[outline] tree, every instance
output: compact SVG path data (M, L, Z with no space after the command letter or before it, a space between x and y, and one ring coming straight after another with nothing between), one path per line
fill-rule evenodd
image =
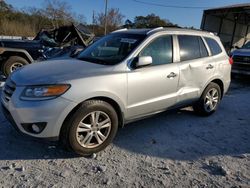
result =
M159 27L174 26L174 24L173 24L168 20L162 19L158 16L154 14L150 14L146 16L136 16L134 20L134 27L139 28L152 28Z
M81 24L86 24L86 17L82 14L78 14L72 13L72 18L71 22L76 24L83 23Z
M113 8L112 8L108 10L107 17L107 32L110 32L115 30L121 26L123 22L123 20L125 16L120 13L119 9ZM99 13L97 17L97 24L98 24L104 28L105 22L105 14L103 13ZM104 29L103 30L104 32Z
M12 5L8 4L4 1L2 0L0 0L0 10L1 12L6 11L12 11L13 9Z
M133 28L135 24L130 20L128 18L125 22L124 26L122 27L129 28L127 29Z
M71 7L67 2L59 0L45 0L45 6L43 11L45 16L49 18L51 20L52 24L55 28L59 27L60 25L64 25L70 23L74 20L71 11Z
M70 5L65 2L61 0L44 0L45 3L43 8L35 8L33 7L21 9L16 9L2 0L0 0L0 35L7 35L30 36L34 36L42 29L49 29L57 27L62 25L74 23L81 23L85 22L85 17L82 15L72 13Z
M35 31L37 32L41 30L42 29L49 29L53 27L51 20L44 14L44 10L39 8L30 7L22 9L22 13L24 14L28 14L29 15L26 20L23 21L28 22L32 25L34 25Z

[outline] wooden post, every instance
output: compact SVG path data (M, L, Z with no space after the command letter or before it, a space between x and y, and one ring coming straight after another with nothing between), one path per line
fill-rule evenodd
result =
M107 32L107 5L108 7L107 3L108 5L108 0L105 0L105 20L104 33L106 36Z
M235 16L234 23L234 25L232 37L230 44L230 49L231 51L232 47L235 35L236 28L237 24L238 16L239 15Z

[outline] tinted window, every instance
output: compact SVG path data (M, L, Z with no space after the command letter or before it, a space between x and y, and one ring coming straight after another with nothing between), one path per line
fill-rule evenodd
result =
M206 47L202 39L201 38L200 36L199 39L200 51L201 57L207 57L209 55Z
M197 39L197 37L193 36L185 36L182 35L178 36L179 45L180 49L180 60L183 61L199 58L200 56L199 47L199 43Z
M164 37L160 37L154 40L146 47L142 50L139 56L151 56L153 60L153 65L157 65L169 63L172 63L173 50L172 49L172 37L170 36L162 36Z
M222 51L218 43L213 39L209 38L205 38L206 41L211 51L212 55L216 55L222 52Z
M180 57L181 61L185 61L199 58L203 57L207 57L208 55L208 53L205 45L202 39L198 36L181 35L179 36L178 37L179 41L180 53Z

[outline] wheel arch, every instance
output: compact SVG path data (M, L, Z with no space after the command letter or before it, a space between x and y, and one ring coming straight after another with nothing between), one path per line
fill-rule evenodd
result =
M218 78L215 78L213 79L207 83L205 87L203 88L202 92L207 88L210 83L214 83L218 84L221 90L221 100L223 98L224 94L224 84L222 80Z
M67 123L72 116L81 106L84 102L91 100L100 100L104 101L108 103L114 108L117 113L118 117L119 127L123 127L124 123L124 117L123 112L118 102L113 99L109 97L103 96L98 96L90 98L89 98L83 101L78 104L70 111L64 120L60 129L60 131L59 138L61 139L62 134L62 130L64 130L64 128L62 127L66 126Z
M27 63L32 63L34 61L30 54L25 50L21 49L5 49L3 53L0 54L1 56L2 57L7 60L9 57L14 56L18 56L23 58L29 62Z
M224 95L224 85L222 80L220 79L215 79L210 82L212 82L218 84L221 90L221 100Z

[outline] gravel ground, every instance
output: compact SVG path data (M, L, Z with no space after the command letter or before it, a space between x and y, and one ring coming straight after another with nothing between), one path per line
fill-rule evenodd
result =
M250 118L249 113L250 107L250 81L235 80L232 84L230 90L222 102L218 111L214 115L205 118L196 116L190 108L181 109L177 111L165 112L150 118L130 124L119 130L116 139L107 149L89 158L79 157L65 151L55 143L40 141L21 136L13 129L0 112L0 187L123 187L219 187L250 187Z

